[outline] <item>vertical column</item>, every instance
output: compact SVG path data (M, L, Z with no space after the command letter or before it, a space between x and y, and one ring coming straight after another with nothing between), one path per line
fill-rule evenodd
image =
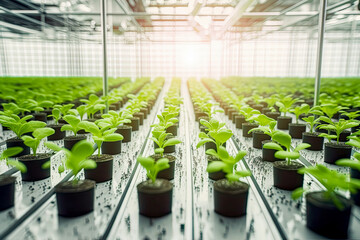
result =
M323 48L324 37L325 29L326 14L327 0L321 0L320 3L319 21L318 26L319 26L318 33L317 55L316 72L315 84L314 95L314 104L315 106L319 104L320 87L321 77L322 60Z
M347 49L346 69L346 73L345 71L346 76L353 76L350 73L350 65L352 62L352 54L354 43L353 45L354 40L353 40L355 32L356 32L357 25L357 21L354 19L352 23L351 31L349 35L349 37Z
M4 47L5 42L3 38L2 37L2 28L0 28L0 56L2 64L1 63L2 71L3 76L7 76L8 75L7 68L7 64L5 50L5 45Z
M103 96L105 96L105 98L108 94L108 81L107 62L107 44L106 46L107 40L106 35L107 31L106 27L107 7L106 9L107 0L101 0L101 18L102 36L103 64ZM105 102L106 106L105 113L107 113L109 109L108 101Z

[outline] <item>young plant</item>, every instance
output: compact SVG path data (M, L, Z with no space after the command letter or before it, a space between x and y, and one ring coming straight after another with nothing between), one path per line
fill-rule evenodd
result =
M29 120L34 116L30 115L26 116L22 118L21 118L16 115L12 114L11 116L0 115L0 122L3 126L7 127L15 133L18 138L20 138L26 133L33 132L35 129L45 127L46 123L39 121L32 121L26 122Z
M36 156L37 150L42 139L51 135L55 133L55 131L54 129L45 127L46 128L38 128L34 130L32 134L33 136L34 137L28 136L27 135L20 137L24 140L24 144L29 147L33 150L33 156Z
M106 106L104 103L104 101L94 94L90 94L88 101L87 99L82 99L79 101L86 103L86 112L88 116L88 118L93 118L95 113L99 111L102 113Z
M148 138L155 142L158 146L159 147L155 149L155 153L158 154L162 155L160 156L162 157L164 152L164 148L168 146L172 146L181 143L181 141L175 138L166 139L167 136L171 134L170 133L166 133L165 129L159 126L155 126L153 131L152 132L152 137Z
M277 158L286 160L288 166L291 165L292 161L297 159L301 156L300 155L299 151L310 147L311 145L306 143L302 143L297 146L294 150L291 150L291 136L288 134L281 131L279 131L274 134L272 138L274 142L266 143L263 147L267 149L273 149L278 151L273 155ZM283 145L286 149L285 151L282 147Z
M50 116L51 118L52 116L55 121L55 124L58 125L58 123L61 118L61 111L57 108L53 108L52 113Z
M19 115L21 113L22 116L26 115L25 114L25 112L29 112L29 110L20 107L16 104L12 102L8 103L4 103L2 104L3 108L3 111L0 111L0 115L3 115L11 117L14 113L14 115Z
M349 191L352 193L356 193L357 189L360 189L360 180L356 179L350 178L345 174L339 173L335 170L331 170L320 164L316 164L318 165L299 169L298 172L302 174L310 174L314 177L324 186L326 190L324 190L323 195L325 198L331 200L338 209L342 210L344 207L341 201L338 196L337 190ZM295 199L300 198L305 191L303 188L299 188L293 191L292 196Z
M109 124L111 128L116 128L120 125L124 124L125 123L131 123L130 117L131 119L132 115L128 114L126 111L122 111L118 113L114 111L111 110L107 113L109 114L104 114L102 115L103 119L99 120L96 121L96 123L100 121L105 122Z
M158 125L163 128L166 129L172 126L178 122L178 119L176 117L176 113L171 113L168 111L164 110L162 113L157 115L158 120L159 118L159 123L151 125L151 127Z
M334 115L342 110L347 109L347 108L339 106L333 105L335 104L323 104L320 106L320 110L330 119L333 118Z
M343 115L349 118L349 120L354 120L359 117L360 117L360 111L348 112L344 111L340 111L341 113L341 115Z
M1 153L0 157L0 161L3 160L5 160L7 165L13 166L23 173L25 173L27 170L26 166L21 162L14 160L10 160L9 158L18 154L23 151L23 148L21 147L12 147L7 149L6 149Z
M100 121L96 124L92 122L84 121L83 121L78 125L87 132L91 133L94 141L97 144L98 148L98 156L100 156L100 152L101 146L104 141L110 142L119 141L123 139L123 135L116 133L115 134L116 128L111 128L111 125L105 122Z
M209 133L200 132L199 135L200 140L197 145L196 147L198 148L208 142L211 142L215 144L217 149L218 150L220 146L222 146L226 141L230 139L233 134L231 130L229 129L224 128L225 124L226 123L220 123L218 120L214 119L210 119L210 121L207 121L201 118L200 123L203 125L208 128L206 129Z
M251 129L249 132L250 133L254 131L260 131L267 135L272 139L274 134L280 131L275 129L277 123L274 119L270 118L265 115L262 114L257 116L256 120L259 124L260 126L256 128Z
M61 131L71 131L75 134L73 135L76 136L77 132L83 128L79 125L81 121L76 117L72 115L67 115L62 118L69 124L66 124L61 127Z
M255 115L260 114L260 111L254 109L248 106L243 106L240 110L239 112L244 116L246 121L250 123L253 123L255 121L254 116Z
M280 112L284 113L284 115L285 117L287 113L290 112L292 105L300 101L299 100L298 98L293 99L291 96L284 96L286 97L282 97L276 104L279 108Z
M71 151L67 149L59 147L55 144L50 142L45 142L45 146L52 150L57 152L61 151L65 151L65 159L62 160L62 163L59 167L60 174L66 170L64 169L71 170L74 177L72 181L74 186L78 183L79 179L78 174L82 169L93 169L97 166L95 161L88 158L93 154L94 150L93 146L89 141L83 140L74 145Z
M231 182L235 182L240 181L240 178L250 176L251 174L250 172L246 170L244 171L240 171L236 170L236 164L241 160L242 160L247 153L244 151L239 151L235 157L231 156L227 151L225 147L221 146L220 146L217 152L213 149L207 149L206 153L215 157L221 160L222 161L213 161L208 164L207 171L210 173L221 171L222 171L227 174L226 175L227 180L231 183Z
M354 120L349 120L341 119L337 122L334 122L329 118L323 116L319 118L321 120L328 123L329 124L323 124L318 127L321 129L329 130L328 131L328 133L321 133L319 136L327 138L330 143L332 139L336 139L337 140L337 144L339 144L340 134L345 130L349 128L355 127L359 125L359 123L352 121ZM331 131L335 132L335 136L334 134L330 134Z
M310 106L307 104L303 104L300 106L298 106L290 110L290 112L294 113L296 117L296 124L300 123L299 122L299 117L301 114L305 114L309 113L310 109Z
M149 157L141 157L141 156L137 158L137 160L146 170L148 178L153 182L151 183L155 183L157 176L157 174L161 171L169 168L170 166L168 162L170 161L166 158L162 158L156 161L153 158Z

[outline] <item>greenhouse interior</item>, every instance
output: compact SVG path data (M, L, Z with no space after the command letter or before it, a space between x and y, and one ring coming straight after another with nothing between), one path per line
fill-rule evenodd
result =
M356 0L0 0L0 239L183 239L187 240L252 239L258 240L285 239L360 239L360 2Z

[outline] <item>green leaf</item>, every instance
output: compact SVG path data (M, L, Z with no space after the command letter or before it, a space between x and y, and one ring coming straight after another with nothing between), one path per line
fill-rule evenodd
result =
M207 167L207 172L211 173L220 171L227 165L224 162L220 161L213 161L209 163Z
M2 152L1 157L0 159L4 159L4 158L6 159L18 154L23 151L23 148L21 147L12 147L8 148Z
M168 169L170 166L168 162L170 161L166 158L163 158L159 159L157 162L156 160L155 167L158 170L156 171L161 171L165 169Z
M121 134L113 133L114 134L110 134L104 137L104 141L110 142L123 140L123 136Z
M300 188L298 188L293 191L291 196L293 200L294 199L295 200L301 197L305 191L301 186Z
M196 146L196 148L198 148L202 146L206 143L209 142L213 142L214 143L216 142L212 139L210 138L206 138L201 140L200 140Z
M155 164L155 160L153 158L149 157L143 157L141 156L137 158L137 160L145 169L149 169L153 167Z
M222 146L220 146L218 150L218 154L220 158L221 159L223 160L224 158L224 160L229 158L229 155L226 149L227 148L225 148Z
M291 141L291 136L288 134L284 132L281 131L276 133L273 136L273 140L277 142L283 146L284 146L288 149L290 149Z
M81 168L88 169L95 169L97 166L96 162L93 160L88 159L83 161L82 160L81 165L80 163Z
M52 150L57 152L62 150L62 148L55 144L51 142L45 142L44 145L48 148Z
M85 140L81 140L81 141L75 144L71 151L72 154L76 156L81 156L84 158L86 158L93 154L94 150L93 145L89 142Z
M79 119L76 117L72 115L67 115L63 117L64 120L72 126L76 126L80 123L80 119Z
M67 125L63 125L61 128L61 131L74 131L74 129L71 125L65 124Z
M244 158L247 153L246 151L239 151L235 157L235 161L238 162L242 159Z
M281 146L279 144L271 142L264 144L263 148L268 149L272 149L276 150L281 151L283 150Z
M164 152L164 148L157 148L153 151L157 154L161 154L161 156Z
M163 147L166 148L164 147L170 146L177 145L175 144L180 144L181 142L181 141L175 138L171 138L167 140L166 140Z
M287 159L285 158L294 159L298 159L300 156L301 155L297 152L280 151L277 151L274 156L277 158L282 159Z
M218 158L219 158L219 156L217 152L213 149L208 149L207 151L206 149L206 154L214 156Z
M202 132L199 133L199 138L201 139L205 138L209 138L209 137L206 133Z
M20 172L25 173L27 170L26 166L21 162L14 160L9 160L8 159L7 164L12 166L19 170Z
M38 140L40 140L55 133L55 130L51 128L45 127L46 128L41 128L35 129L32 135Z
M247 170L242 170L244 171L236 171L235 173L239 178L251 176L251 172Z
M51 164L51 163L52 162L49 161L45 162L44 165L43 163L41 167L43 168L41 169L46 169L50 168Z
M228 181L232 182L236 182L239 181L240 177L239 175L233 173L229 173L227 174L226 175L226 179L227 177Z
M304 149L311 147L311 145L306 143L302 143L298 145L294 150L296 152L297 152Z
M61 173L65 171L65 169L64 165L60 165L58 168L58 172Z

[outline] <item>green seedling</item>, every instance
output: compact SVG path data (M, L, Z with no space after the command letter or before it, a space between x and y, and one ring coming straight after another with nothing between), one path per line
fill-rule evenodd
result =
M12 114L11 116L0 115L0 122L3 126L7 127L15 133L18 138L20 138L26 133L33 132L35 129L45 127L46 123L39 121L34 121L26 122L29 120L34 116L30 115L26 116L22 118L21 118L16 115Z
M274 156L277 158L281 159L285 159L287 161L287 165L291 165L292 161L297 159L301 156L300 155L299 151L310 147L311 145L306 143L302 143L297 146L294 150L291 150L291 136L288 134L281 131L279 131L274 134L272 138L274 142L264 144L263 148L277 150ZM285 151L282 147L283 145L286 149Z
M36 156L37 150L40 144L41 140L55 133L55 131L54 129L45 127L46 128L38 128L34 130L32 134L33 136L34 137L28 136L26 135L21 137L24 142L25 145L29 147L33 150L33 156Z
M94 150L93 146L89 141L83 140L74 145L71 151L67 149L59 147L55 144L50 142L45 142L45 146L52 150L57 152L61 151L65 151L65 157L62 162L58 169L60 173L64 172L66 168L67 170L72 170L72 175L74 176L73 181L73 185L77 184L79 180L78 173L83 169L93 169L97 167L96 162L88 158L93 154Z
M248 133L250 133L256 131L260 131L267 135L272 139L274 134L280 131L275 129L277 123L274 119L270 118L265 115L261 114L260 116L259 114L256 120L259 123L260 127L255 128L251 129Z
M284 115L285 117L287 113L291 111L292 105L300 101L298 98L293 99L291 96L284 96L286 97L282 97L276 104L279 108L280 112L284 113Z
M111 110L107 113L109 114L104 114L101 116L105 119L98 120L95 122L103 121L101 122L105 122L109 124L111 128L116 128L120 125L124 124L125 123L131 123L130 117L131 119L132 115L131 115L125 111L122 111L118 113L114 111Z
M338 190L350 191L352 193L356 193L357 189L360 189L360 180L358 179L349 178L346 174L339 173L335 170L331 170L320 164L316 164L318 165L299 169L298 172L302 174L309 174L316 178L326 189L323 193L323 196L327 199L331 200L338 209L342 210L344 207L342 203L337 194ZM294 190L292 194L293 199L297 199L301 197L303 193L307 191L302 188L297 188L299 189Z
M214 119L210 119L210 121L207 121L203 119L199 121L207 128L208 133L200 132L199 135L200 140L198 143L196 147L198 148L202 146L207 142L211 142L215 144L217 149L218 150L220 146L222 146L226 141L230 139L233 134L231 130L229 129L224 128L225 124L226 123L220 123L218 120Z
M164 128L163 128L159 126L155 126L152 132L152 137L148 138L155 142L158 146L159 147L155 149L155 153L158 154L160 154L162 158L164 152L164 148L168 146L172 146L178 144L179 144L182 142L178 139L174 138L166 139L167 136L171 134L165 132Z
M23 173L25 173L27 170L26 166L22 163L18 161L8 159L18 154L23 151L23 148L21 147L12 147L3 151L0 156L0 160L5 160L7 165L9 166L9 165L14 167Z
M327 138L330 143L332 139L336 139L337 140L337 144L339 144L340 134L345 130L349 128L355 127L359 125L359 123L352 121L354 120L349 120L341 119L337 122L333 122L330 118L322 116L321 118L319 119L329 124L323 124L318 127L321 129L329 130L328 131L328 133L321 133L319 136ZM330 134L331 131L335 132L335 136L334 134Z
M48 110L52 107L53 107L54 103L54 102L48 100L44 100L40 102L39 102L38 106L39 104L39 106Z
M359 117L360 117L360 111L349 112L343 111L339 111L342 113L340 114L346 116L350 119L348 120L354 120Z
M93 118L95 113L99 111L100 111L102 115L103 111L106 107L105 103L104 105L104 100L100 99L99 97L94 94L90 94L88 101L87 99L82 99L79 101L86 103L86 112L88 116L88 118Z
M142 166L146 169L147 174L148 178L153 182L151 183L155 183L157 176L157 174L161 171L169 168L170 166L168 162L170 161L166 158L162 158L156 161L153 158L149 157L141 157L141 156L137 158L137 160L140 164Z
M162 113L157 115L158 120L159 118L159 123L151 125L151 127L153 127L157 125L165 129L166 129L172 126L178 122L178 119L176 117L176 113L171 113L168 111L164 110Z
M57 108L53 108L52 113L50 116L51 118L52 116L55 121L56 126L61 118L61 113L59 109Z
M4 103L2 104L3 108L3 111L0 111L0 115L3 115L11 117L14 113L14 115L19 115L21 113L22 116L26 115L25 114L25 112L30 112L30 111L24 108L19 107L18 105L12 102L8 103Z
M221 160L222 161L213 161L209 163L207 168L207 172L211 173L215 172L222 171L226 173L226 177L229 182L233 182L240 181L240 178L250 176L252 172L245 170L247 171L240 171L236 170L236 164L242 160L247 153L244 151L239 151L235 157L231 156L230 155L224 147L220 146L217 152L213 149L207 149L206 153L215 157Z
M104 141L109 142L120 141L124 138L121 134L115 133L116 129L117 128L111 128L111 125L105 122L100 121L96 124L92 122L85 121L81 121L83 122L79 123L79 127L92 134L93 141L97 144L98 148L98 156L100 156L100 152L101 146Z
M199 108L211 119L212 118L214 114L218 113L222 113L224 112L223 109L220 109L216 107L218 104L211 101L205 101L207 102L202 102L198 104Z
M334 115L342 110L347 109L346 107L337 106L333 104L322 104L320 107L320 109L327 117L331 119Z
M260 114L260 111L254 109L248 106L243 106L240 110L239 112L244 116L246 121L250 123L254 123L255 119L253 117L258 114Z
M309 113L310 109L310 106L307 104L303 104L300 106L298 106L290 110L290 112L294 113L296 117L296 124L300 123L299 122L299 117L301 114L305 114Z
M72 115L67 115L62 118L69 124L66 124L61 127L61 131L72 131L74 134L75 137L78 132L78 131L82 129L83 128L79 125L81 121L76 117Z

